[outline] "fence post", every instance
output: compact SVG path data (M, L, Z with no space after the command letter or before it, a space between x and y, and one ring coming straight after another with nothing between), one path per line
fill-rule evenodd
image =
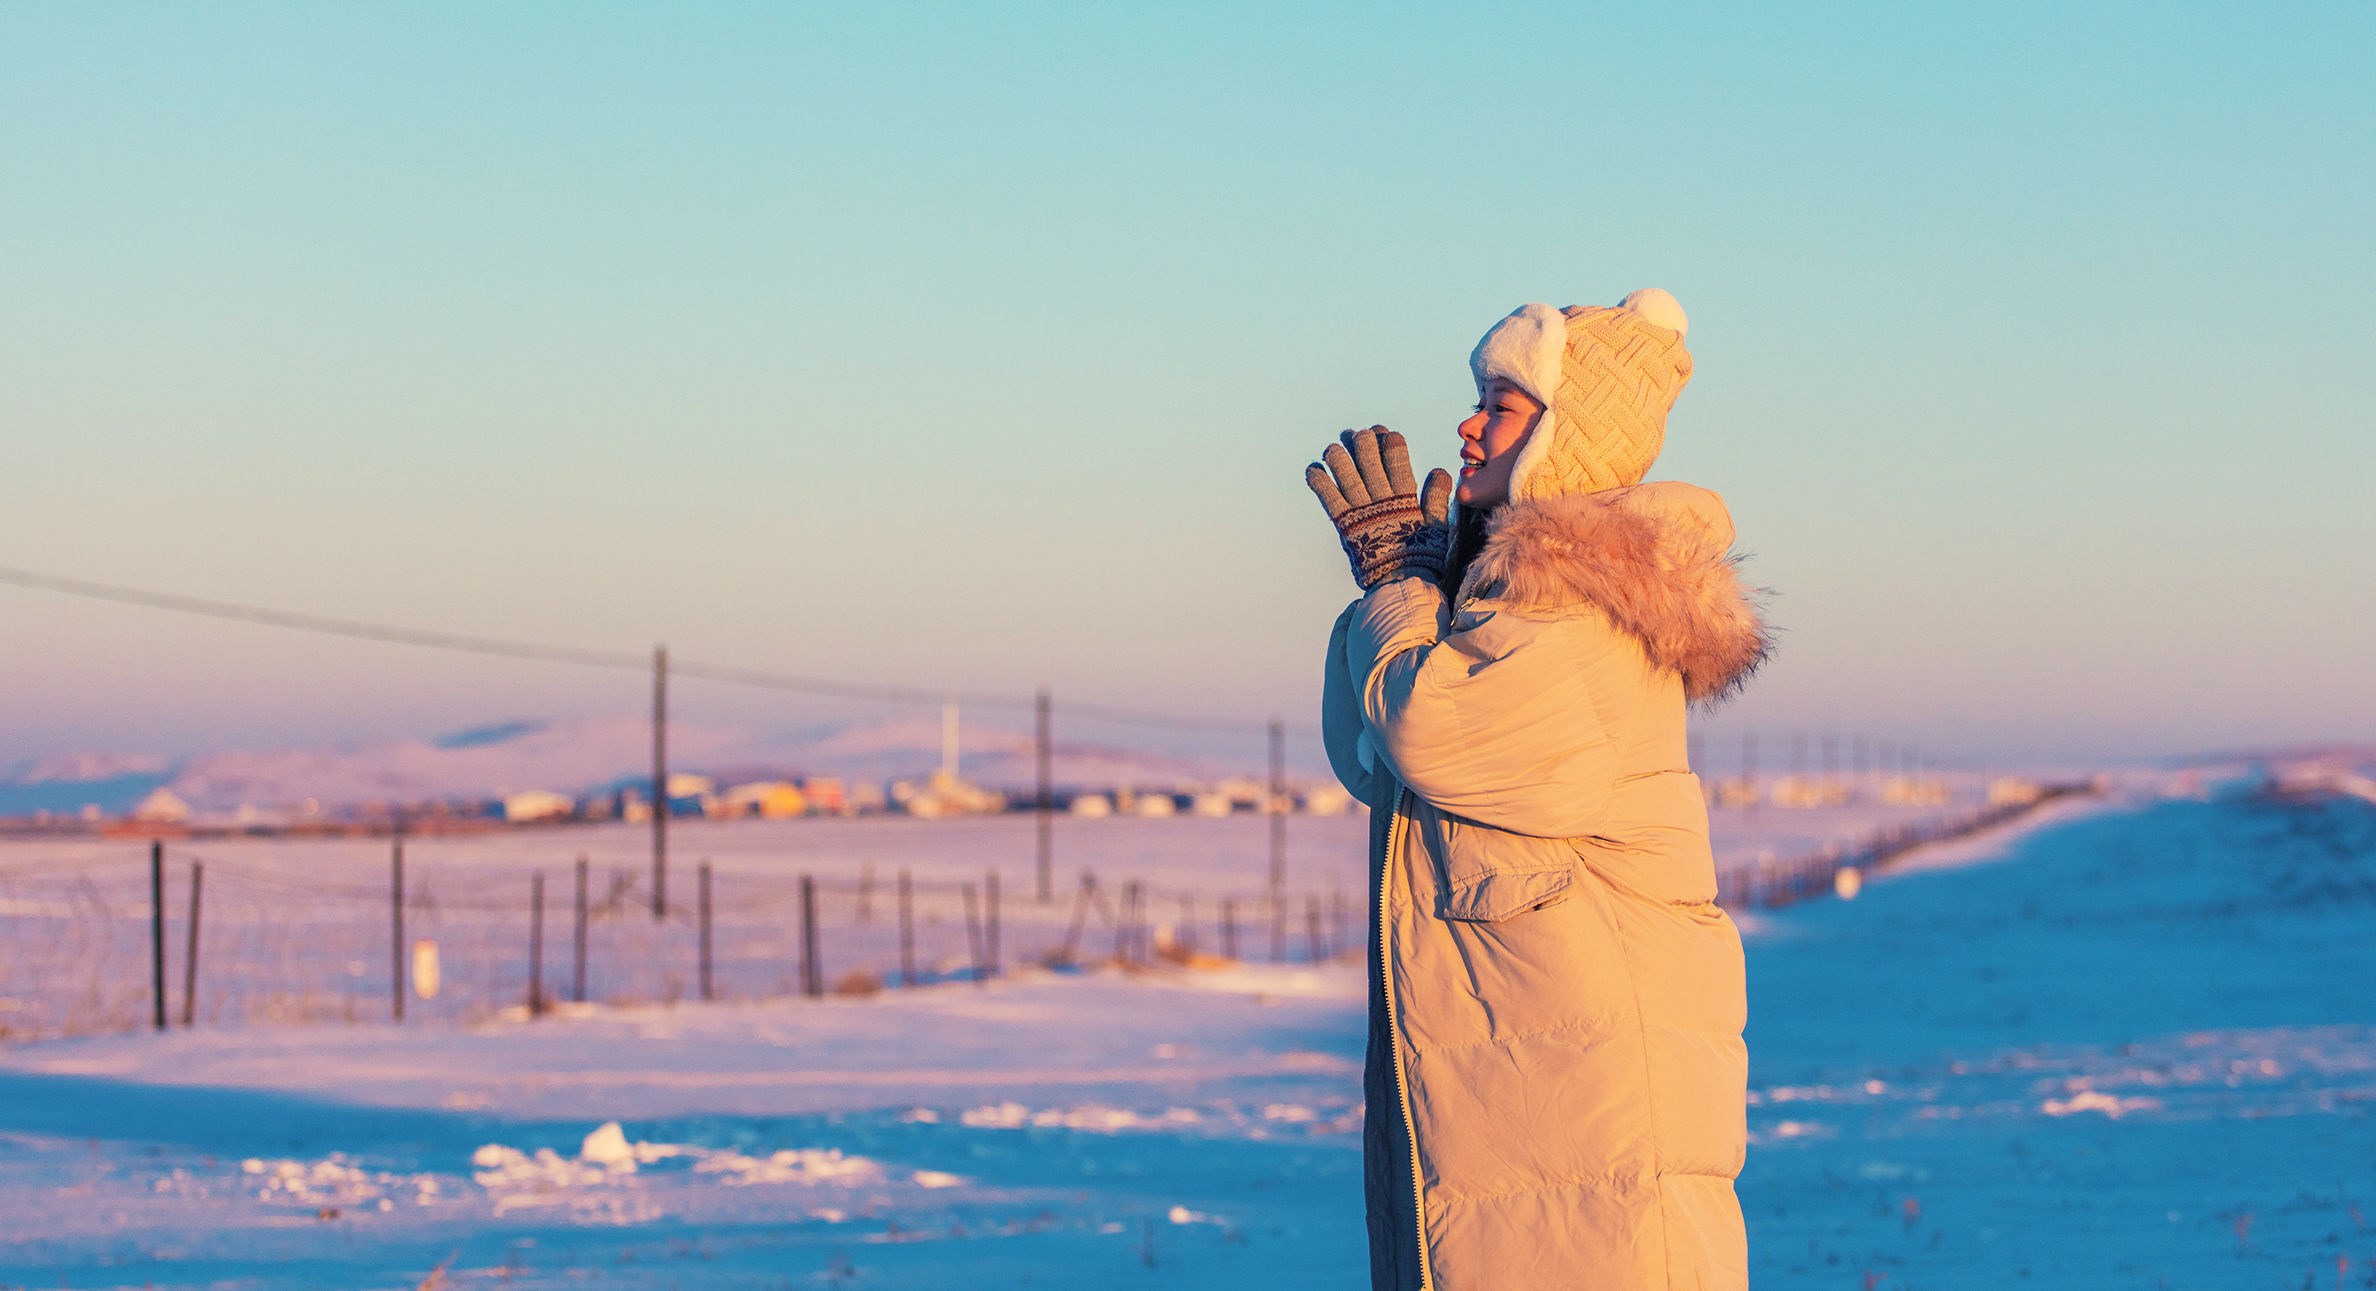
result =
M802 933L802 974L804 994L812 998L821 997L823 990L821 964L817 933L816 894L815 882L812 875L803 874L800 881Z
M862 864L856 901L856 923L861 926L871 925L871 908L873 899L875 871L872 861Z
M587 937L588 933L588 860L581 854L575 864L572 995L575 1002L584 1003L586 998Z
M983 984L983 955L982 934L976 889L972 883L962 884L963 903L965 908L969 950L972 960L972 978L977 986Z
M1043 904L1051 901L1052 833L1052 775L1051 696L1047 687L1041 687L1036 696L1035 756L1036 778L1035 807L1037 841L1036 862L1037 898Z
M399 1023L404 1020L407 989L405 958L406 954L404 916L404 870L402 837L399 833L392 842L391 864L392 974L392 1020Z
M1151 939L1151 919L1148 912L1149 890L1144 880L1133 883L1130 904L1131 916L1129 920L1132 960L1142 965L1148 962Z
M528 1010L531 1017L539 1016L544 1010L541 976L543 939L544 875L539 871L532 874Z
M167 1005L165 995L165 926L163 860L163 845L161 840L153 840L150 853L152 912L152 983L154 1026L159 1032L167 1029Z
M1183 957L1192 956L1195 950L1195 925L1194 896L1183 895L1178 898L1179 921L1174 941L1176 949Z
M1286 905L1283 893L1274 888L1267 901L1270 917L1270 936L1271 958L1274 964L1285 962L1286 918Z
M1307 896L1307 936L1311 962L1315 965L1325 962L1328 957L1328 947L1323 936L1320 900L1315 896Z
M1117 904L1114 921L1115 929L1114 959L1120 963L1129 964L1132 946L1131 932L1132 924L1132 910L1138 888L1137 879L1126 882Z
M1057 956L1057 961L1066 964L1075 964L1079 945L1094 892L1095 880L1093 872L1084 870L1081 875L1073 910L1062 946Z
M1234 896L1224 896L1221 902L1221 928L1223 955L1234 962L1238 957L1236 914L1236 900Z
M911 872L903 867L898 874L897 897L901 975L903 988L917 985L914 959L914 942L912 885Z
M700 863L698 873L698 952L699 956L698 971L700 998L705 1001L713 1000L712 969L712 873L710 863L705 859Z
M985 962L988 975L997 976L1001 972L1000 935L1000 885L998 871L992 870L985 874Z
M199 948L203 861L193 860L191 864L191 880L186 947L184 993L181 1025L186 1029L194 1025L194 1006Z

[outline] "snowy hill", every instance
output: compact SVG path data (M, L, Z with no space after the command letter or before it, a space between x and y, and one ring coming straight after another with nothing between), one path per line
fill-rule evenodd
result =
M79 811L86 803L119 815L160 785L201 813L290 808L311 799L327 810L377 803L476 800L534 788L578 794L649 776L651 727L637 718L558 721L512 721L425 739L376 740L332 747L204 753L178 763L146 754L84 753L44 759L0 781L0 815ZM942 727L937 714L792 733L680 723L670 726L670 768L733 779L817 775L876 782L925 775L940 764ZM1058 741L1051 769L1059 786L1090 789L1179 787L1253 771L1254 767ZM960 730L961 773L990 788L1014 790L1035 783L1032 741L1027 733L967 724Z

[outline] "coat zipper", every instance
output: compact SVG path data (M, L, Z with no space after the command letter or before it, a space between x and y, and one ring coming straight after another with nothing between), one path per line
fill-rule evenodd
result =
M1385 852L1381 865L1378 909L1379 955L1382 987L1387 1008L1396 1093L1409 1151L1414 1212L1422 1291L1434 1291L1428 1256L1422 1182L1415 1125L1410 1107L1393 983L1389 942L1389 899L1393 880L1392 869L1397 855L1404 822L1402 807L1408 788L1398 785L1392 808Z

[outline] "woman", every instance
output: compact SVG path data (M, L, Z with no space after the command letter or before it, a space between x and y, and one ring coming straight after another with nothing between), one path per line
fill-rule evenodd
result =
M1733 1188L1745 1147L1744 973L1737 930L1718 906L1702 788L1686 763L1685 704L1730 694L1766 655L1767 633L1734 575L1729 517L1717 495L1684 483L1640 483L1662 443L1666 413L1691 371L1683 312L1667 293L1648 289L1611 308L1524 306L1488 332L1471 356L1479 409L1463 423L1459 486L1439 470L1418 488L1401 437L1381 428L1349 433L1306 476L1338 528L1363 593L1335 622L1322 709L1329 759L1347 788L1371 807L1374 923L1365 1149L1373 1286L1380 1291L1529 1291L1536 1288L1729 1288L1746 1286L1744 1230Z

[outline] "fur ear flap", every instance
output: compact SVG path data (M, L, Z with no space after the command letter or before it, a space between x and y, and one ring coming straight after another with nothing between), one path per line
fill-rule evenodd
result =
M1471 355L1472 374L1481 396L1487 381L1497 376L1520 388L1548 409L1558 386L1566 345L1566 318L1559 310L1535 302L1512 312L1482 338Z
M1510 314L1483 337L1471 356L1472 373L1482 401L1487 380L1498 377L1523 390L1544 409L1520 450L1511 474L1511 495L1520 496L1522 487L1558 436L1558 418L1554 401L1565 359L1568 322L1564 312L1544 304L1531 303Z

